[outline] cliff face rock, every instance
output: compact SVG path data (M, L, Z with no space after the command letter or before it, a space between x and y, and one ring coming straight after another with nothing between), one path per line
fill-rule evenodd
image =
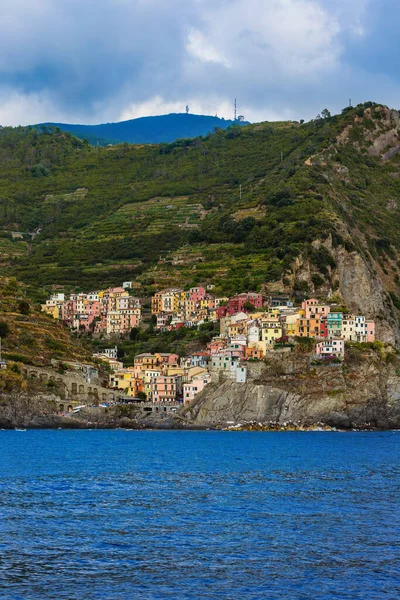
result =
M333 291L328 279L323 287L316 290L312 280L314 270L307 259L298 258L294 266L294 275L297 280L307 282L312 292L319 295L323 292L326 296L330 296L334 293L342 297L344 304L348 307L350 312L364 315L369 319L373 319L376 324L376 336L378 340L400 347L400 327L397 312L388 293L384 289L382 282L374 268L373 260L365 251L365 255L355 251L349 252L342 246L333 247L331 236L323 242L317 240L312 244L316 248L323 246L329 251L336 264L335 268L330 269L330 278L332 283L337 289Z
M201 393L194 403L181 411L182 418L195 425L202 426L226 425L228 423L241 424L252 421L284 423L289 421L306 426L321 422L334 426L344 428L369 426L383 428L400 428L400 378L397 374L398 368L394 363L387 363L380 357L368 356L343 365L328 367L310 367L307 360L297 361L291 358L273 361L270 365L255 365L256 371L249 364L249 376L247 384L239 384L229 380L211 384Z
M351 311L357 312L375 320L376 324L376 338L384 342L398 346L400 342L400 330L396 311L390 298L384 289L381 280L374 272L370 264L357 252L348 252L342 247L331 250L337 265L336 271L339 285L339 290L344 301Z

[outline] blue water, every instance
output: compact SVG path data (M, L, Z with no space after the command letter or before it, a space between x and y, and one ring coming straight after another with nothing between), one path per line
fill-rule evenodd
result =
M0 599L196 599L399 599L400 591L400 433L251 433L163 431L0 431Z

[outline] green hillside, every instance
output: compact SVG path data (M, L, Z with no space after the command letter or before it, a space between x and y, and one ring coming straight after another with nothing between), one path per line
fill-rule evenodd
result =
M368 102L332 118L328 113L308 123L263 123L220 130L204 137L155 146L130 145L96 148L54 128L0 128L0 263L3 271L29 283L86 290L135 278L142 286L143 294L168 284L191 285L201 283L214 283L216 292L229 293L247 289L259 289L266 282L274 288L311 294L328 283L334 289L335 258L327 247L315 245L315 240L331 240L334 248L356 249L372 263L397 303L400 268L399 256L400 168L398 114ZM298 258L308 261L311 277L308 283L297 279L295 264ZM23 239L11 240L13 230L23 232Z
M50 366L54 360L59 361L76 361L90 364L93 360L89 347L85 346L82 341L72 336L70 331L58 322L40 311L40 307L32 302L24 285L11 278L0 277L0 335L2 344L2 358L10 361L41 366ZM2 388L0 377L0 393Z

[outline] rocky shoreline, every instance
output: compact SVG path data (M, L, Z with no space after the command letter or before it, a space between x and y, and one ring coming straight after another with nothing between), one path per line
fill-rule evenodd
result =
M84 406L79 412L63 415L57 414L62 398L41 394L30 396L26 393L0 394L0 429L11 429L18 427L33 429L183 429L246 431L366 431L400 429L400 359L397 353L370 353L349 354L345 363L334 367L313 367L306 356L291 354L287 356L275 356L268 362L261 362L247 365L247 383L240 383L220 374L189 404L181 407L176 413L153 412L147 414L140 405Z
M203 424L185 423L178 417L134 419L126 418L115 419L111 416L107 419L94 421L76 417L53 415L39 415L35 418L25 421L20 420L16 422L0 420L0 431L13 430L17 428L23 428L29 430L154 430L208 431L245 432L350 432L385 431L389 428L375 426L370 423L361 424L355 427L337 427L320 422L306 425L299 423L287 422L283 423L273 422L257 422L253 421L234 424L229 422L216 424L212 426ZM400 426L391 428L391 430L400 430Z

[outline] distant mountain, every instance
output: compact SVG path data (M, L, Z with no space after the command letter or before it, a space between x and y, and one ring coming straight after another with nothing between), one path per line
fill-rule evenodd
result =
M148 143L169 143L182 138L192 138L206 135L216 128L226 129L235 123L235 121L210 116L181 113L167 115L144 117L120 122L95 125L89 125L54 123L45 123L45 125L52 125L69 132L80 139L86 139L93 145L103 146L108 144L128 142L133 144ZM236 121L240 125L249 123Z

